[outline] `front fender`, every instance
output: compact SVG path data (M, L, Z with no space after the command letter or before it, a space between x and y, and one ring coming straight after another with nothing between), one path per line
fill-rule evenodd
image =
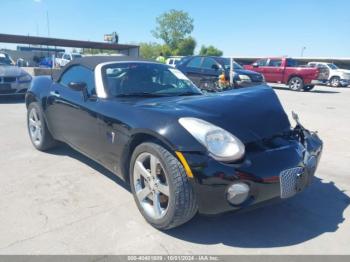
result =
M47 97L47 95L49 91L49 89L52 84L52 80L51 76L39 76L33 78L31 85L26 94L25 100L27 108L31 102L38 102L42 108L45 108L45 99L43 98Z

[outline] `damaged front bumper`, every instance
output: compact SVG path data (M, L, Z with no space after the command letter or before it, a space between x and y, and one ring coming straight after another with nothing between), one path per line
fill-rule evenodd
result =
M320 159L323 145L317 134L306 130L299 122L296 127L287 134L280 135L270 139L253 143L246 145L246 154L244 159L239 163L234 163L230 164L219 162L204 154L196 153L183 153L191 169L194 176L192 180L193 185L197 198L199 212L203 214L216 214L251 206L273 199L289 198L302 191L310 184L314 175ZM234 205L228 201L227 191L230 186L236 183L243 183L249 186L249 196L245 201L238 205Z

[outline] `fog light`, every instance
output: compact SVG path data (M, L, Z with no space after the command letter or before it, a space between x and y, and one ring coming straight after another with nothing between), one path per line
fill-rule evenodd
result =
M249 195L249 193L250 189L248 185L244 183L236 183L229 186L229 187L227 191L227 200L231 203L235 205L239 205L246 201Z

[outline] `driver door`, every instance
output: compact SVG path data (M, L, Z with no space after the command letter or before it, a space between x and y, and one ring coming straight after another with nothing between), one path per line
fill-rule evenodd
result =
M270 82L270 79L268 79L268 74L267 69L268 59L267 59L263 58L265 59L260 59L256 61L253 65L254 69L252 69L256 72L263 74L267 82Z
M51 88L47 103L46 113L49 126L57 139L64 141L73 147L94 158L98 158L100 142L100 136L97 113L98 107L97 98L95 92L94 76L92 71L82 66L73 66L66 71L56 84L54 83ZM82 82L86 83L86 92L74 90L68 86L72 82Z
M282 67L282 60L281 58L277 58L275 59L269 59L268 65L266 67L264 77L265 75L265 79L269 79L267 81L271 82L278 83L282 82L284 74L284 67Z
M207 57L206 58L205 57L201 66L203 74L205 77L216 78L219 76L220 72L220 67L221 67L213 58Z

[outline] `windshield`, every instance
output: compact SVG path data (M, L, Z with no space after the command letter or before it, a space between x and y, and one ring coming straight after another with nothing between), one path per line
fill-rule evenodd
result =
M0 65L11 65L13 64L11 60L7 55L0 53Z
M328 67L332 69L333 70L337 70L338 68L336 65L328 63L328 65L327 63Z
M220 58L220 60L219 60L223 65L225 70L229 70L230 68L230 58ZM234 62L233 63L234 67L234 71L236 69L243 69L242 66L241 67L238 63Z
M197 95L202 94L200 90L180 71L177 69L164 65L149 63L139 63L118 63L105 66L103 69L104 82L109 92L113 96L167 96L190 95Z

